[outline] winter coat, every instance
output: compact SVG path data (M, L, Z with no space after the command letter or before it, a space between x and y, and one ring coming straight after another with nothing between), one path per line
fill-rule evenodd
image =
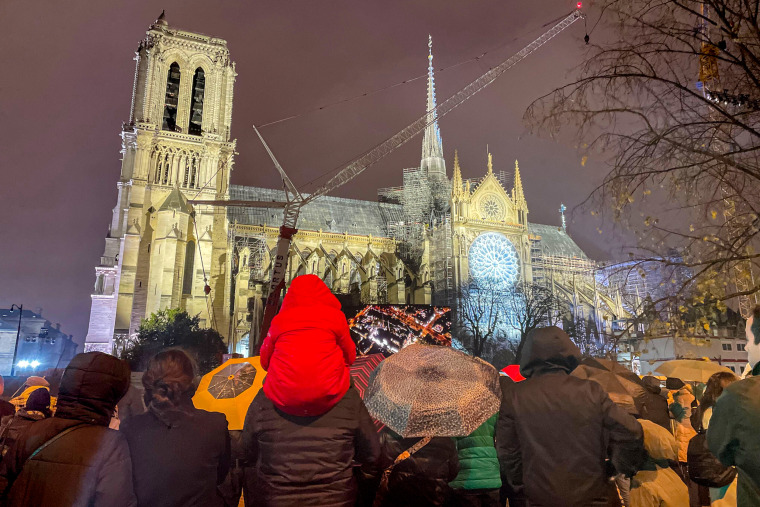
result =
M726 387L714 406L707 433L708 448L727 466L736 466L738 471L737 499L740 506L760 506L760 362L753 370L753 377L733 383Z
M66 369L60 384L56 413L54 417L35 422L18 439L5 456L0 470L3 480L0 489L4 490L8 480L13 482L8 494L8 505L36 507L131 507L136 506L132 478L132 467L127 440L122 433L107 428L117 402L127 391L130 372L126 363L110 355L96 352L75 355ZM49 445L34 457L29 458L38 448L63 431L74 426L79 426Z
M692 403L696 399L689 389L685 387L672 393L673 401L669 407L674 419L674 429L675 437L679 447L678 454L678 461L683 463L687 462L687 456L689 441L697 434L691 423Z
M598 383L568 375L580 362L580 352L564 331L556 327L536 329L528 335L522 352L520 370L528 379L503 389L502 402L497 425L496 444L503 475L515 491L524 493L531 506L571 507L607 505L618 496L608 478L605 459L609 456L618 473L633 475L644 458L642 426L623 409L614 404Z
M16 414L3 417L0 426L0 435L1 451L3 456L11 446L29 425L36 421L44 419L49 416L40 411L30 411L25 408L21 408Z
M494 441L495 429L498 418L497 412L467 437L460 437L455 439L458 453L459 469L458 475L450 484L451 488L468 490L481 489L497 489L501 487L500 468Z
M256 487L253 506L322 506L326 507L353 506L357 495L357 486L352 467L354 462L360 465L372 466L377 462L380 451L376 429L357 391L351 387L337 404L321 416L301 417L291 415L279 410L262 390L258 393L249 407L244 424L242 442L249 465L255 467L255 481Z
M224 506L224 500L216 487L226 478L230 463L230 443L226 419L223 414L196 409L192 406L166 413L163 422L150 410L142 414L133 416L122 422L120 430L127 438L131 454L134 482L138 505L148 507L165 507L180 506L187 507Z
M632 478L630 493L630 507L689 507L689 492L687 487L675 472L669 467L668 462L676 460L678 452L678 445L673 435L666 429L651 421L643 420L639 421L642 426L644 434L644 444L648 457L641 470Z
M454 439L447 437L433 437L431 441L406 460L402 461L394 467L388 481L388 488L383 498L382 507L434 507L446 505L452 497L453 491L448 484L457 477L459 469L457 449ZM398 456L420 440L420 438L402 438L386 427L380 432L381 452L381 461L383 469L389 467Z
M356 349L339 302L320 278L314 275L302 275L294 279L285 295L281 309L272 322L260 352L261 365L268 373L263 390L276 407L290 415L305 416L321 415L334 406L346 393L350 384L349 367L356 359Z
M646 394L641 399L640 418L651 421L670 431L671 427L670 418L667 401L664 397L660 395L661 390L659 386L656 386L645 383Z

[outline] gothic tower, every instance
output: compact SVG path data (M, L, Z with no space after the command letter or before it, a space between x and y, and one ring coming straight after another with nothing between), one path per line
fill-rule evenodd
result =
M420 167L423 174L427 176L429 186L432 196L433 206L436 211L445 211L449 200L449 183L446 173L445 161L443 155L442 140L439 127L436 109L437 105L436 99L432 49L432 37L429 36L428 74L426 110L427 114L427 126L425 130L423 139L421 163Z
M129 122L122 127L122 166L117 188L117 203L112 213L104 253L96 269L96 281L85 349L111 352L137 330L142 320L160 309L181 308L200 317L202 324L227 335L228 325L225 307L227 261L227 221L224 213L216 213L211 205L191 205L190 200L227 200L235 146L230 133L235 68L224 40L171 28L162 13L139 44L135 57L136 66Z

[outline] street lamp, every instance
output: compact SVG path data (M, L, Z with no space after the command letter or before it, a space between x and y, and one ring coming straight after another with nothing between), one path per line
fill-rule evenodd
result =
M11 376L14 376L15 372L16 363L20 333L21 323L23 312L23 304L21 305L12 304L10 310L11 314L14 310L14 307L19 310L19 318L18 323L16 340L15 342L13 358L11 368Z

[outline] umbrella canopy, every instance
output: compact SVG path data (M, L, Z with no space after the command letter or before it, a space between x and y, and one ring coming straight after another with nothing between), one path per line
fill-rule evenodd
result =
M597 358L587 358L582 361L582 365L609 371L616 375L621 385L625 388L626 392L632 396L637 407L640 409L650 395L642 379L626 367L615 361Z
M357 357L355 361L350 368L350 373L354 386L357 390L363 399L364 395L369 383L369 379L371 374L378 365L382 362L385 357L382 353L378 353Z
M364 400L370 414L403 437L444 436L466 436L471 433L499 409L501 396L498 373L490 364L447 347L413 344L384 360L372 373Z
M593 367L585 364L581 364L570 374L579 378L591 380L601 385L603 389L607 392L611 400L625 409L632 414L636 414L640 413L640 408L636 403L634 397L629 391L626 386L628 381L608 370Z
M262 386L266 372L261 366L259 356L254 357L231 359L202 377L193 399L194 406L200 409L223 413L227 418L229 430L242 430L246 413L250 404Z
M509 377L512 381L517 382L521 382L527 379L520 373L519 364L512 364L504 367L501 371Z
M733 373L729 368L710 361L696 360L680 359L667 361L661 364L655 371L660 374L669 377L677 378L684 381L701 382L706 383L714 373L723 372Z
M354 386L363 400L369 383L370 375L374 370L385 358L384 354L378 353L357 357L350 369L350 373ZM373 418L373 422L378 432L380 432L384 426L379 420Z

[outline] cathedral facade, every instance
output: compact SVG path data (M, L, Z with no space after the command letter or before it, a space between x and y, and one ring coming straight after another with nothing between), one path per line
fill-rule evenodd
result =
M224 40L171 28L162 14L138 46L131 112L122 129L122 168L104 253L95 271L96 280L85 350L117 351L137 330L141 321L160 309L180 308L199 316L203 325L217 329L227 340L231 350L247 354L249 341L257 337L283 211L281 207L228 207L191 201L284 201L284 191L229 184L236 145L230 134L235 68ZM464 179L458 156L454 155L452 179L447 176L442 139L435 113L435 88L431 50L428 56L427 121L419 167L402 170L403 185L379 190L377 202L325 196L303 207L287 264L287 282L304 273L320 276L344 303L453 304L458 289L471 278L487 274L509 283L544 282L571 298L575 307L587 306L590 312L598 311L603 296L606 311L617 313L616 300L596 293L593 279L595 266L562 227L530 223L518 162L512 171L496 171L490 153L479 178Z

